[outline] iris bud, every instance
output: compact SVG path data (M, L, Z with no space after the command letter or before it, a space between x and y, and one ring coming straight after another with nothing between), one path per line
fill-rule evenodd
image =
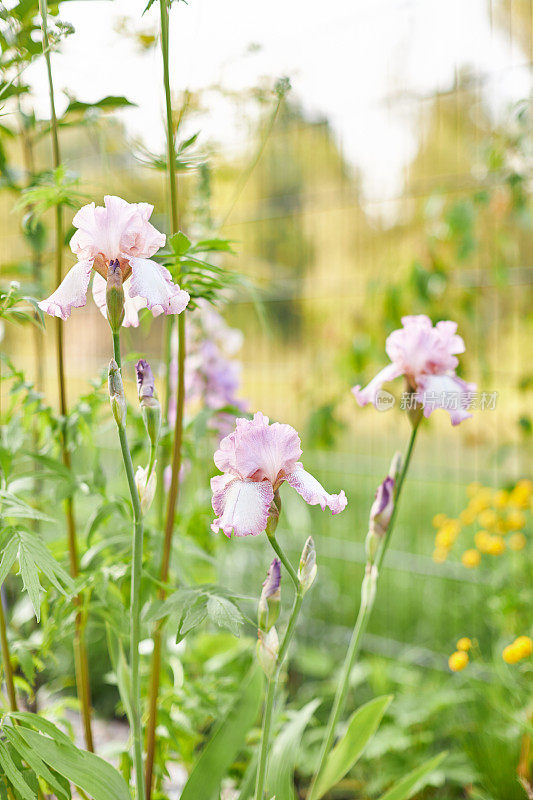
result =
M257 658L266 676L270 679L274 676L278 661L279 647L279 638L275 627L273 627L266 633L261 630L258 631Z
M139 401L146 429L152 446L155 447L159 439L161 424L161 408L158 400L153 373L147 360L142 359L137 362L136 369Z
M281 561L276 557L272 562L268 571L266 580L264 581L258 607L258 625L261 630L268 631L275 623L279 615L281 594L280 590L281 578Z
M147 513L154 499L156 488L156 468L157 462L154 462L150 476L148 480L148 468L138 467L135 476L135 481L141 505L141 510L143 515Z
M314 582L317 572L316 555L316 551L313 538L309 537L306 542L302 551L298 571L298 578L302 593L305 594Z
M106 304L108 320L113 333L118 333L122 324L124 317L124 303L125 299L122 278L122 272L117 258L110 262L107 273Z
M108 379L108 384L111 407L116 422L119 427L124 426L126 418L126 403L120 370L115 360L112 358L109 364Z

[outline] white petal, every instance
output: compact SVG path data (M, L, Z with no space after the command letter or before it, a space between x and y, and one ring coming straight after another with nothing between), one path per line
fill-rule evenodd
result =
M403 374L401 369L395 364L389 364L380 371L369 383L363 390L359 385L353 387L352 391L356 399L360 406L364 406L371 402L376 406L377 395L383 384L398 377Z
M86 305L86 296L90 279L93 260L81 261L71 268L57 289L45 300L39 302L39 308L49 315L62 318L64 321L69 317L73 307L78 308Z
M303 498L309 505L319 505L323 511L328 506L333 514L337 514L344 510L347 504L347 499L343 490L338 494L328 494L316 478L315 478L303 468L302 464L298 463L292 473L286 476L287 481Z
M456 425L473 415L466 410L472 401L471 393L476 390L476 384L468 383L454 375L446 374L442 375L431 375L424 378L423 385L419 386L415 399L423 405L423 415L428 418L436 408L441 408L449 413L452 425Z
M257 535L265 530L268 518L270 505L274 496L272 485L267 481L254 482L237 479L230 475L223 475L212 478L211 485L213 492L212 505L217 517L211 526L214 532L221 530L230 538L232 534L236 536Z
M170 314L180 314L188 304L190 297L188 293L172 282L171 274L166 268L149 259L128 258L132 271L131 283L129 293L131 297L139 296L145 299L148 307L156 317L161 313Z

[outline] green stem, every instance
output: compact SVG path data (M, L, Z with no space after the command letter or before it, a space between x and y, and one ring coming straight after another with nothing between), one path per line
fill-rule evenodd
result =
M91 703L88 658L85 636L85 615L78 610L75 617L75 632L73 645L77 692L81 710L85 742L87 750L94 751L91 723ZM62 460L65 467L71 470L71 459L68 447L66 422L68 410L64 358L63 324L61 318L56 318L56 355L60 412L62 420L61 445ZM51 131L53 166L56 171L61 163L53 80L47 22L48 9L46 0L39 0L43 41L42 46L47 71L51 120ZM73 497L69 495L65 501L65 510L71 575L75 580L79 573L79 560L74 511ZM57 286L62 282L63 227L62 207L59 203L55 209L55 282ZM83 604L81 595L74 598L75 605L79 610Z
M268 756L271 733L273 709L279 675L294 633L303 600L303 593L299 584L297 590L288 624L279 652L277 666L273 677L268 680L263 719L261 740L255 792L255 800L264 800L264 792L267 769ZM280 556L275 547L276 552L284 564L288 560Z
M321 750L318 768L315 773L306 800L319 800L315 795L317 783L322 774L333 743L340 716L343 710L348 689L350 675L357 657L360 651L362 640L373 608L379 573L389 545L399 506L399 502L402 488L409 466L418 428L418 423L413 426L402 469L397 482L393 512L373 568L367 569L363 583L359 610L341 672L334 700Z
M13 670L10 655L4 611L2 599L0 596L0 644L6 685L9 701L11 711L17 711L18 709L14 684Z
M267 529L267 536L272 547L287 571L294 585L297 592L299 592L300 584L295 570L276 539L274 531L270 532Z
M173 530L179 494L183 430L183 421L185 398L185 383L184 378L186 350L185 316L183 312L178 318L178 380L176 417L172 447L171 470L171 483L169 491L164 532L164 537L160 575L160 582L164 588L168 581ZM163 79L165 99L169 213L172 234L176 234L179 230L178 182L176 172L176 163L171 91L170 85L169 46L169 19L168 0L159 0L160 9L161 47L163 66ZM161 623L157 622L154 628L153 634L154 648L152 656L148 720L146 738L146 759L145 788L147 800L151 798L152 792L160 676L162 652ZM168 379L170 360L170 345L174 321L167 320L166 340L167 374ZM166 589L162 588L159 593L161 600L166 597ZM162 457L160 471L162 477L165 464ZM168 397L165 397L167 404L164 412L168 414Z
M142 746L142 727L141 722L140 699L139 647L140 637L140 608L143 544L143 520L139 495L136 487L132 460L124 425L118 425L118 431L123 460L133 509L134 521L132 548L132 561L130 615L130 654L131 686L134 758L137 800L145 800ZM113 334L114 359L120 367L121 362L120 349L120 334Z

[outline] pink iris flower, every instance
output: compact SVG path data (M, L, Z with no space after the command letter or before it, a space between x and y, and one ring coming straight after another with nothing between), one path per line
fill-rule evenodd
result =
M86 297L92 272L95 272L92 290L95 303L106 316L106 285L108 265L118 260L124 284L125 306L124 326L139 326L138 311L147 306L154 315L182 313L189 301L189 294L173 283L170 272L150 258L165 244L166 237L149 222L154 207L145 203L131 204L116 196L104 196L104 208L91 203L81 208L74 217L73 225L78 229L70 241L70 247L78 260L51 296L39 303L39 307L48 314L66 320L70 315L72 308L86 306Z
M361 407L372 401L376 406L379 391L384 383L400 376L404 375L415 398L423 407L424 416L428 418L435 408L443 408L449 412L452 424L456 425L472 415L466 410L471 401L470 393L476 390L476 384L466 382L455 375L455 369L459 365L456 355L465 351L464 340L456 334L457 323L450 321L440 321L433 327L431 320L425 315L403 317L401 329L392 332L386 342L386 351L392 363L382 369L364 389L356 385L352 390Z
M253 420L237 418L235 431L224 438L214 456L215 465L224 473L211 479L212 505L217 517L211 527L214 532L221 530L229 537L233 534L237 536L257 535L265 530L274 493L285 480L311 505L320 505L323 511L328 506L334 515L341 512L348 505L344 491L334 495L328 494L318 481L304 469L299 459L302 453L299 437L295 429L286 424L269 423L269 419L260 412L255 414Z

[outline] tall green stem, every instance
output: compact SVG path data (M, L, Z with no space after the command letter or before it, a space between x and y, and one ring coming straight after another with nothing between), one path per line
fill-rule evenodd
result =
M77 691L81 708L85 742L88 750L93 751L93 741L91 723L91 704L88 659L85 637L85 614L81 612L82 597L78 596L73 600L78 609L75 618L74 655ZM43 41L42 43L47 72L51 118L51 133L53 162L54 170L58 169L61 163L53 80L47 22L47 0L39 0ZM67 438L66 419L68 411L64 359L63 321L56 317L56 355L60 412L63 424L61 439L62 460L65 467L71 470L71 461ZM75 580L79 573L79 560L73 501L72 495L65 499L65 510L71 575ZM62 275L63 225L62 208L59 203L55 209L55 281L57 286L61 283Z
M177 402L171 461L171 481L166 512L163 547L160 574L160 599L166 596L165 586L168 580L174 523L179 494L185 397L184 373L185 369L186 343L185 316L183 312L178 318L178 373ZM165 97L169 216L172 234L179 232L178 182L176 172L176 163L170 80L169 53L169 23L168 0L160 0L161 49L163 64L163 80ZM146 760L145 787L147 800L151 799L153 780L153 776L162 649L162 622L157 622L153 632L154 648L152 658L149 701L149 712L146 737ZM167 320L166 343L166 354L168 359L166 366L168 376L170 357L170 344L174 322L170 315ZM161 475L164 468L164 459L161 459ZM168 413L168 403L164 411Z
M261 740L255 790L255 800L264 800L264 793L271 733L273 710L279 676L291 641L293 636L303 601L304 592L303 588L298 580L296 572L272 532L267 535L274 550L286 568L295 584L295 596L287 628L277 658L277 665L273 676L268 679L263 718Z
M361 593L361 601L357 617L343 665L320 754L319 764L312 781L307 800L318 800L315 795L317 783L322 774L335 737L335 732L344 706L349 684L349 678L360 650L363 637L372 611L380 570L388 548L398 510L401 491L409 466L418 428L418 422L413 426L401 473L397 482L394 507L385 537L382 542L373 567L366 570Z
M130 653L131 687L134 758L137 800L145 800L143 761L142 748L142 730L140 704L140 682L139 659L140 625L140 608L143 544L143 520L139 495L135 482L134 469L124 424L118 424L118 430L121 450L133 509L134 521L132 545L132 564L130 606ZM121 369L120 334L113 334L114 357L117 364Z
M5 679L9 702L11 711L17 711L18 708L14 684L13 670L10 655L4 611L2 599L0 596L0 645Z

